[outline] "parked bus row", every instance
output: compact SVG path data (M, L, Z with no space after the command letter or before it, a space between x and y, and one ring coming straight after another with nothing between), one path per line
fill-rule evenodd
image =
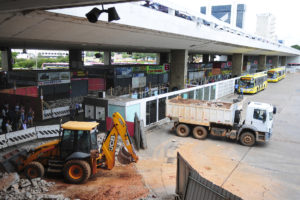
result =
M238 92L248 93L250 94L254 94L265 89L267 86L269 81L270 82L277 82L281 80L286 77L286 72L285 67L278 67L280 68L269 69L267 73L263 72L249 75L241 76L240 79L239 83Z

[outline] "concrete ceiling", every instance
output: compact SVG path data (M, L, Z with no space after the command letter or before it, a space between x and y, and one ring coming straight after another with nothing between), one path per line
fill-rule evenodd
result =
M23 11L40 10L52 9L61 8L74 7L92 5L109 4L114 3L129 2L138 1L136 0L0 0L0 13L19 12Z
M236 45L208 40L165 32L152 30L114 23L108 23L104 21L99 21L94 24L89 23L85 18L76 17L42 11L36 11L25 14L15 13L8 13L0 14L0 47L22 48L57 49L65 49L102 50L123 51L166 52L172 49L186 49L192 52L222 54L242 53L250 55L280 55L284 56L290 54Z

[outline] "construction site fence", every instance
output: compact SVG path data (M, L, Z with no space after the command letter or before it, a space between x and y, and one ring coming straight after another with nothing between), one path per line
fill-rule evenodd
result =
M176 194L178 195L178 199L185 200L203 199L208 200L240 200L243 199L233 194L227 190L219 186L214 184L210 181L201 176L182 156L178 151L177 156L177 163L176 186Z
M42 139L49 138L57 137L59 136L60 126L58 125L48 125L46 126L38 126L19 131L11 132L4 134L0 135L0 149L2 149L16 145L30 141L38 139Z

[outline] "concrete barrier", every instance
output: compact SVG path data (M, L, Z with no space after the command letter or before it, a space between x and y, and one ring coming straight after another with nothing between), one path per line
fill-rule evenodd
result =
M35 128L29 128L29 129L12 132L8 132L10 133L4 134L6 135L7 143L8 146L11 146L26 142L37 139L36 133L35 132Z
M43 110L43 120L54 118L56 118L70 115L70 108L69 106L65 106L63 107L59 107L51 109ZM79 113L83 112L82 104L79 104L81 109L80 108Z
M0 136L0 149L6 148L8 145L7 144L7 140L5 134L1 135Z
M5 148L23 143L34 140L38 139L51 138L57 137L59 136L59 132L60 126L58 125L48 125L46 126L40 126L29 128L25 130L15 131L16 132L11 132L1 135L0 136L0 149L4 149Z
M45 138L58 137L59 135L59 129L60 129L59 125L51 125L47 126L40 126L36 127L36 131L37 137L38 139Z

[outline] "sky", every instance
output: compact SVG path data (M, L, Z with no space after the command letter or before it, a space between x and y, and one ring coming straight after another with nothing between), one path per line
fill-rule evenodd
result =
M200 12L200 6L209 4L224 5L229 4L233 2L244 3L246 6L245 27L245 31L251 33L255 33L256 25L256 15L263 13L270 13L274 15L276 19L275 31L277 36L279 40L284 40L286 46L290 46L296 44L300 45L300 28L298 20L300 19L300 14L299 10L300 6L300 0L183 0L168 0L189 10L190 9L196 12Z

